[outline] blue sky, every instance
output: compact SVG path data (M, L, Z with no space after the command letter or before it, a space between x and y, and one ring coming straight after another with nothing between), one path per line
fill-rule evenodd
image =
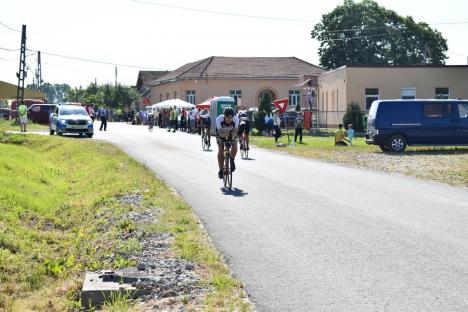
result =
M79 0L0 0L0 68L0 80L12 83L17 83L15 74L18 70L19 52L3 49L20 49L20 33L13 30L20 30L23 23L27 25L27 47L32 50L42 50L43 80L54 83L67 83L73 86L85 86L96 79L98 83L115 82L115 65L86 62L50 55L54 54L120 64L140 66L150 70L173 70L187 63L212 56L294 56L314 64L319 64L317 52L318 42L310 38L310 32L315 23L342 1L291 0L287 1L239 0L234 1L218 0ZM423 21L438 29L448 41L449 51L447 64L467 64L468 44L466 37L468 30L468 1L448 0L442 2L415 0L411 1L395 0L377 0L378 3L404 16L411 16L417 21ZM129 85L135 85L139 68L118 66L118 82ZM26 82L31 83L37 60L34 52L28 52L29 75Z

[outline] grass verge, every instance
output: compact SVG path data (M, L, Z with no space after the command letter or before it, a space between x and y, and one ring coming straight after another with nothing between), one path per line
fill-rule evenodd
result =
M79 291L83 280L84 271L135 265L132 261L117 260L109 255L139 247L120 238L129 228L109 221L137 208L117 201L117 197L133 191L143 195L142 209L157 207L164 212L152 230L171 232L175 237L174 254L197 263L197 271L203 278L202 283L211 286L212 291L206 296L202 311L248 311L252 310L241 283L232 277L187 204L144 167L113 146L104 143L55 137L0 133L0 238L0 310L13 311L70 311L78 309L80 305ZM119 300L119 310L135 310L135 306Z
M343 165L393 173L397 173L440 182L456 186L468 187L468 147L409 147L403 154L385 154L381 152L378 146L365 144L365 138L355 138L353 146L345 147L334 145L334 137L321 137L303 136L303 144L288 145L288 139L285 134L277 141L283 145L277 147L273 137L250 136L250 141L252 145L273 150L286 152L295 155ZM290 142L294 142L294 136L290 136Z
M20 131L20 125L14 122L16 121L13 120L7 120L0 118L0 131ZM44 131L48 130L48 125L37 124L30 121L27 125L27 131Z

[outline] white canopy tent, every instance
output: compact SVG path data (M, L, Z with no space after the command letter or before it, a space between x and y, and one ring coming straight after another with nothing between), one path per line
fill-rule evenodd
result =
M182 109L183 108L187 109L191 109L195 107L195 105L179 99L171 99L155 104L153 104L152 107L158 109L166 109L174 107Z

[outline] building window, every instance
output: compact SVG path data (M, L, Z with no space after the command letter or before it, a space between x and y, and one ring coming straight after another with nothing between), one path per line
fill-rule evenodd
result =
M366 88L365 91L365 96L366 110L369 110L371 106L373 101L378 100L379 100L379 89L377 88Z
M449 88L435 88L435 98L438 99L449 99Z
M300 91L298 90L289 90L289 98L288 96L289 101L289 105L292 106L296 106L298 103L300 106Z
M236 105L240 105L242 94L241 90L230 90L229 92L229 96L233 97L236 103Z
M173 91L175 92L172 94L174 94L173 98L176 99L177 99L177 91Z
M195 90L186 90L185 92L186 102L188 102L192 104L195 104Z
M415 99L416 97L416 88L412 87L414 88L401 88L401 99Z
M162 102L162 94L160 94L159 101L160 102Z
M169 92L167 92L166 95L166 100L170 99L169 98Z
M453 110L453 104L447 103L433 103L429 104L424 104L424 117L427 118L452 118Z

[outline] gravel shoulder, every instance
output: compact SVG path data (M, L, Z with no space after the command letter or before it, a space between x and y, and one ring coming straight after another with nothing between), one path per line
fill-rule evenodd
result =
M251 141L255 146L272 150L285 152L291 154L307 158L311 158L325 162L338 164L346 166L406 175L456 186L463 187L468 187L468 147L409 147L405 153L399 154L388 154L382 153L376 146L366 146L362 139L358 139L355 146L347 147L335 147L330 144L324 145L323 141L332 139L314 138L306 138L304 145L284 145L279 147L273 144L273 138L253 138Z

